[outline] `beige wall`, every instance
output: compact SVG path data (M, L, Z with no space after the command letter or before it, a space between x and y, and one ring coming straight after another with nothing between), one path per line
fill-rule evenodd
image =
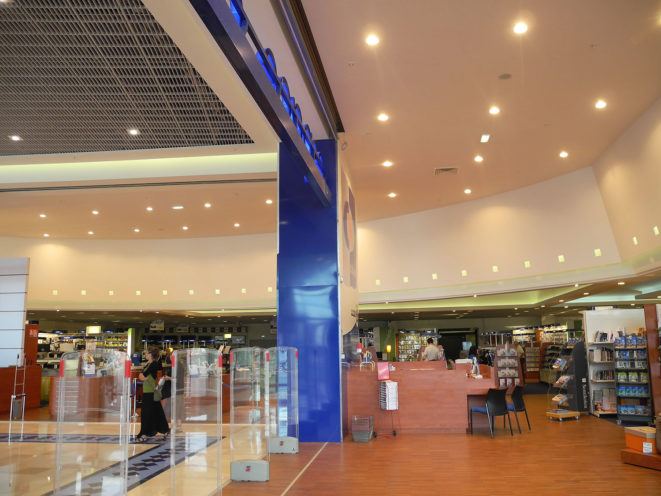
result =
M661 248L661 236L653 233L653 226L661 227L661 202L659 195L661 188L661 98L645 112L599 159L593 166L602 197L619 250L624 260L636 257L650 251ZM634 235L638 241L638 246L633 243Z
M539 286L538 276L563 272L554 284L576 282L575 270L618 263L620 258L598 187L590 167L524 188L487 198L404 216L367 222L359 224L359 287L362 294L373 292L390 292L403 297L414 288L433 288L426 295L432 296L434 288L456 285L455 295L471 291L470 285L491 281L497 284L506 280L508 290ZM557 261L560 254L565 256L564 264ZM601 257L596 257L594 251L601 249ZM524 261L530 261L530 268L525 268ZM462 270L467 270L467 276L460 275ZM497 273L492 270L494 265L499 267ZM408 283L403 282L403 277L408 277ZM435 281L431 274L438 274Z
M78 309L204 309L270 307L275 306L276 276L276 234L167 240L114 241L94 240L47 240L27 238L0 238L1 257L30 257L32 274L29 284L27 305L29 309L73 308ZM163 290L169 291L167 297L162 294ZM80 294L83 289L88 293L84 296ZM220 289L220 295L215 294L215 289Z

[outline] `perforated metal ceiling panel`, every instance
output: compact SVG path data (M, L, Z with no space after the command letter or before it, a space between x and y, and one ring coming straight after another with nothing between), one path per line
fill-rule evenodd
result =
M140 0L16 0L10 3L0 3L0 155L19 155L249 144L253 141L161 27ZM139 129L139 135L130 135L128 129ZM10 136L20 136L21 141L13 141Z

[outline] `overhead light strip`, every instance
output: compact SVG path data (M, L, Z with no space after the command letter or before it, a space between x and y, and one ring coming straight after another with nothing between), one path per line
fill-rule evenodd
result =
M0 189L0 193L23 192L46 191L73 190L103 189L126 188L156 187L169 186L183 186L198 185L221 184L238 184L261 183L276 183L278 178L264 178L260 179L229 179L207 180L181 181L152 182L146 183L101 184L79 185L53 186L34 187L12 188L6 188Z

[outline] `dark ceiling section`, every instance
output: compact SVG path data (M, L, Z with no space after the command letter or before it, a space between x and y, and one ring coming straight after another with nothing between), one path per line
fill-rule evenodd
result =
M0 155L19 155L249 144L253 141L139 0L22 0L0 5ZM141 133L134 137L127 132L133 127ZM12 141L9 136L20 136L22 141Z

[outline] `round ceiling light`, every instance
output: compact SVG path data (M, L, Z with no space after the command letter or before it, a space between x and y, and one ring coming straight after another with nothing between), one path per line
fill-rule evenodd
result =
M378 45L380 41L379 37L373 34L371 34L366 37L365 42L370 46L374 46Z
M514 33L519 34L523 34L527 32L528 31L528 27L526 23L524 22L519 22L514 25L513 29Z
M607 102L601 99L600 99L595 102L595 108L598 109L602 109L606 108L607 104Z
M495 106L493 106L489 109L489 113L492 115L497 115L501 112L500 111L499 107Z

